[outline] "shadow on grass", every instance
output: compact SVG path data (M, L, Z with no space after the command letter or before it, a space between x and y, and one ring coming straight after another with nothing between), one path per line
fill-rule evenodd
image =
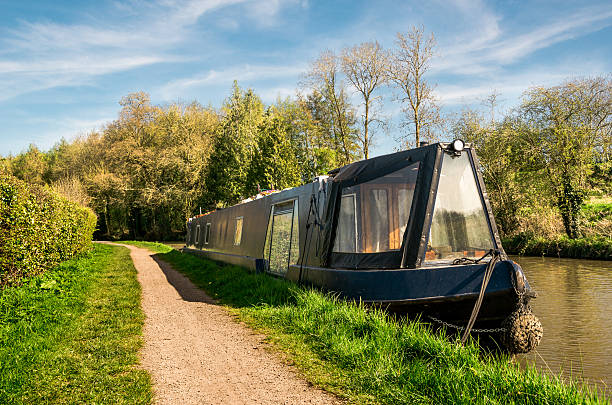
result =
M200 302L212 304L216 304L217 302L209 296L201 289L196 286L185 276L170 266L172 265L160 258L160 254L155 254L151 256L155 262L159 265L167 280L175 289L184 301L193 302Z
M189 278L196 286L204 290L210 297L234 308L240 308L258 306L277 306L295 302L295 290L299 288L295 284L263 274L251 272L241 267L216 262L180 252L175 249L166 253L158 253L152 256L162 269L168 280L185 300L189 301L215 302L210 300L202 301L202 294L198 294L197 290L185 285L182 275L168 266L169 264Z

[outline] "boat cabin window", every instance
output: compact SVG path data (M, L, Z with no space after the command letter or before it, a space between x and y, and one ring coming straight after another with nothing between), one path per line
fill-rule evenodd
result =
M199 244L200 234L200 226L199 223L196 227L195 240L195 245Z
M243 221L243 217L237 217L235 220L234 246L238 246L241 244L242 232Z
M204 240L204 244L208 244L209 242L210 235L211 223L206 223ZM199 234L199 224L198 226L198 236ZM199 236L198 237L199 239Z
M479 258L494 246L485 210L470 161L467 153L463 153L459 156L444 154L430 232L425 261L447 261L462 257Z
M388 251L400 249L409 218L419 166L419 161L409 166L370 181L343 189L342 194L333 251L351 253L371 253Z
M298 199L273 205L271 211L264 249L264 259L266 260L268 271L275 273L282 274L286 273L289 265L297 263L299 256L299 237L298 214Z

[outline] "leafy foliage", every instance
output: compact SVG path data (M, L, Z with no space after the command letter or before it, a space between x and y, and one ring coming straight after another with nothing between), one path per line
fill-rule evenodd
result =
M69 142L61 141L48 152L40 152L34 145L18 156L0 160L0 172L11 173L30 183L51 185L58 192L71 200L91 207L98 216L97 237L108 239L126 238L156 240L173 240L183 236L185 220L201 208L205 210L233 204L256 193L258 189L293 187L309 181L314 177L358 158L354 115L345 92L334 93L338 105L331 105L329 99L314 97L280 100L275 105L265 106L253 90L243 90L234 82L233 90L220 111L194 103L159 106L151 104L148 94L141 92L130 94L120 100L121 109L116 120L109 122L100 132L93 132Z
M271 107L260 125L254 156L249 169L247 190L253 194L257 192L257 187L269 189L283 189L300 185L302 180L296 152L289 136L291 126L275 107Z
M504 247L508 253L532 256L541 256L590 259L612 260L612 242L609 238L597 237L571 239L566 236L554 239L550 239L538 237L533 237L527 234L519 234L511 238L507 238L503 240Z
M0 175L0 286L17 283L24 279L38 274L90 248L92 236L96 222L95 214L89 209L69 201L47 188L26 183L11 176Z
M258 96L251 90L245 92L234 82L233 93L226 101L222 109L224 114L216 133L214 141L214 146L210 164L207 170L207 184L209 192L209 203L220 202L230 205L236 203L244 196L248 195L247 177L251 163L256 151L259 126L264 118L264 106Z

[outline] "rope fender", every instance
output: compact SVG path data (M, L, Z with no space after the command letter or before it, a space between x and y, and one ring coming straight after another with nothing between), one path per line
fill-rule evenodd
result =
M510 276L517 298L515 309L502 323L501 341L509 352L515 354L522 353L526 353L534 349L541 341L543 334L543 328L541 323L537 317L533 314L530 307L526 302L526 289L522 274L517 270L511 272ZM496 264L499 260L501 256L501 251L492 249L478 260L469 260L473 263L477 263L490 254L492 258L488 263L484 273L480 291L476 302L465 330L461 339L461 343L465 344L478 315L484 296L487 287ZM457 260L452 264L464 264L468 259L463 258Z
M515 269L510 276L517 296L517 301L515 309L502 323L502 327L506 330L501 334L501 341L510 353L517 354L522 353L526 353L534 349L540 342L543 336L543 328L541 323L537 317L532 313L531 308L527 303L525 283L519 270Z

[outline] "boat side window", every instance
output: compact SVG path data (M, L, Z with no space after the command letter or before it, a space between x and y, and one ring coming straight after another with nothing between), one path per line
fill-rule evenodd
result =
M210 235L211 223L206 223L204 240L204 244L209 244ZM199 224L198 226L198 232L199 230ZM199 236L199 231L198 234Z
M289 265L297 263L299 256L299 237L298 214L298 199L286 202L272 205L264 249L264 257L269 271L275 273L282 274L286 273Z
M426 262L447 261L462 257L479 258L490 249L494 247L492 236L486 216L486 212L478 189L468 154L464 152L459 156L444 154L433 214L425 260Z
M347 253L371 253L397 250L401 248L404 233L408 224L419 167L419 161L411 165L373 180L343 189L333 251Z
M197 245L199 244L200 234L200 227L199 223L196 227L195 240L195 245Z
M236 216L235 221L234 246L239 246L241 243L242 235L243 217L237 217Z
M356 194L346 194L341 197L341 202L337 228L333 251L338 252L355 252L357 245L357 226L356 222L357 218L356 213Z

